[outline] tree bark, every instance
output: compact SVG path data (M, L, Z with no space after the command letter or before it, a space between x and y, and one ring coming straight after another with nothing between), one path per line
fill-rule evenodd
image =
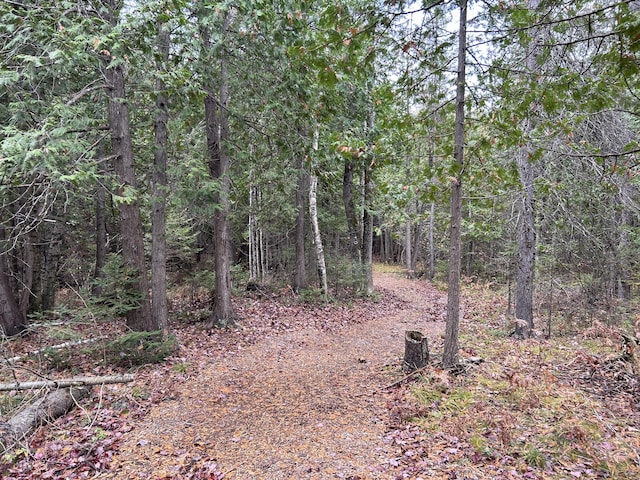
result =
M534 166L531 160L532 150L530 144L526 143L521 146L516 154L516 163L522 188L518 205L519 209L518 238L518 255L516 275L515 304L516 327L515 334L517 338L529 338L534 327L533 316L534 271L535 267L535 242L534 183L535 179ZM530 44L527 51L527 73L530 77L529 81L534 82L534 76L539 67L538 63L539 49L538 45L540 41L538 29L534 28ZM533 130L533 118L528 117L523 120L522 131L525 136ZM528 8L534 10L538 8L539 0L528 0ZM532 105L535 113L536 105Z
M298 293L307 287L306 263L305 246L305 192L307 181L307 175L303 167L303 157L300 156L298 162L298 182L296 194L296 208L297 210L295 239L296 237L296 256L294 286L294 292Z
M533 166L529 160L529 149L522 146L517 155L517 165L522 187L520 200L518 206L519 213L518 232L518 256L516 276L515 303L515 315L517 319L515 333L518 338L528 338L533 328L533 300L535 257L534 192L534 177Z
M443 366L448 369L458 365L459 336L459 322L461 250L462 182L461 176L464 163L464 142L465 98L466 36L467 0L461 0L460 9L458 59L455 126L454 139L454 160L457 167L458 177L452 181L449 271L447 315L443 359Z
M77 377L55 380L33 381L9 383L0 383L0 391L29 390L44 388L58 388L84 386L98 385L120 383L127 383L133 381L133 375L127 374L125 375L90 377Z
M412 241L411 202L407 201L405 213L405 263L408 278L414 278L415 272L412 266L412 261L413 257L412 252ZM409 185L410 181L410 161L408 156L405 161L405 180Z
M228 222L230 185L229 168L230 161L228 152L229 128L227 112L229 101L228 60L227 54L222 50L220 61L220 69L219 84L217 90L212 84L206 85L205 108L205 114L207 146L209 157L209 167L211 178L219 182L218 190L214 195L214 202L216 207L213 217L213 223L215 239L215 279L214 304L210 324L225 327L235 324L235 316L231 301L231 277L230 273L231 259L231 239ZM232 18L231 12L226 12L223 27L225 38L228 33ZM210 48L210 42L206 31L205 33L204 48Z
M102 276L104 266L106 262L107 242L106 216L105 195L105 191L102 185L97 185L96 189L95 200L96 218L95 222L96 232L96 237L95 244L96 248L95 259L94 278L98 278Z
M405 245L405 266L407 270L407 274L408 278L414 278L415 273L411 267L412 263L412 227L411 222L409 218L409 213L407 210L406 214L405 225L405 237L404 241Z
M62 255L62 246L64 235L63 221L55 216L55 208L52 208L53 218L53 222L43 222L43 235L40 250L41 258L40 265L41 269L40 276L40 285L39 300L40 306L43 311L47 311L53 309L55 304L55 297L57 289L57 275Z
M6 424L0 423L0 450L6 451L13 447L16 443L24 439L29 432L40 425L53 420L63 415L72 409L76 405L78 401L88 396L89 392L86 388L65 388L48 394L20 412L10 419Z
M167 281L166 268L166 208L167 186L167 145L168 133L167 129L168 117L168 102L166 92L166 86L159 77L156 81L156 113L154 129L155 143L153 176L152 231L151 269L152 281L152 313L154 320L158 327L163 333L163 338L167 339L168 331ZM160 60L158 64L158 74L161 74L164 68L162 64L168 60L170 39L169 34L161 23L158 27L158 51Z
M159 328L152 317L149 296L149 284L145 261L144 242L139 203L137 196L137 181L134 166L129 120L128 105L126 101L124 67L119 61L113 62L112 54L107 53L105 60L106 87L108 99L108 111L115 170L119 184L118 194L128 199L118 204L123 259L126 265L135 272L130 282L130 286L139 297L138 307L126 313L127 326L135 331L153 331ZM108 0L107 5L109 18L113 27L117 26L119 11L116 0Z
M22 271L22 280L23 286L19 303L20 310L25 317L30 309L34 295L33 293L34 281L34 272L36 263L36 259L34 243L34 236L32 232L24 237L24 252L23 256L24 263Z
M365 291L368 296L373 295L374 291L373 274L373 215L371 212L371 208L373 192L373 187L372 170L373 166L370 164L365 166L365 173L364 180L365 184L363 201L364 205L363 222L363 238L362 242L363 248L363 257L362 262L364 267L366 280Z
M429 230L429 272L428 276L429 280L433 280L435 276L435 244L434 240L435 218L435 202L432 201L430 207Z
M320 278L322 295L323 294L326 298L328 294L328 288L326 267L322 239L319 227L317 212L317 200L316 196L317 192L317 176L313 174L310 177L309 200L309 207L310 217L314 235L314 241L316 256L318 272Z
M405 369L410 372L414 371L423 367L429 362L428 338L418 331L405 331L405 345L404 360L403 364Z
M354 166L353 159L347 157L344 164L343 183L343 201L347 226L349 250L352 260L358 264L361 260L361 246L359 240L359 223L357 219L356 209L353 194L353 188Z
M413 244L411 262L410 266L410 270L415 273L417 267L417 263L419 258L421 254L421 241L423 226L421 221L418 221L415 225L413 232Z
M0 322L1 334L8 336L13 336L22 332L26 327L26 319L19 307L5 271L5 254L0 254Z

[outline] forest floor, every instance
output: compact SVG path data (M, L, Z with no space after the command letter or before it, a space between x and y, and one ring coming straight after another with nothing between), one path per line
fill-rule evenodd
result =
M377 267L374 278L378 295L374 299L311 305L298 302L289 290L253 292L235 300L241 327L207 332L200 321L208 306L195 292L173 295L173 310L180 350L164 364L138 368L134 383L94 388L94 393L69 415L39 429L27 444L0 459L0 477L8 479L46 478L263 480L292 479L491 479L640 478L640 384L622 349L620 329L595 321L580 334L550 339L513 340L500 314L505 311L505 300L488 286L465 282L461 326L461 358L484 358L482 365L468 363L454 376L440 369L447 294L426 281L407 279L398 268ZM401 377L405 330L419 330L429 338L433 364L421 375L391 387ZM64 363L56 376L71 373L114 374L111 366ZM33 335L2 354L8 356L39 348L38 335ZM42 366L43 358L28 366L26 372Z
M189 462L201 463L203 459L228 479L357 479L390 478L390 460L398 454L386 437L388 430L385 385L391 383L400 363L406 329L420 330L430 338L438 338L443 332L446 307L444 294L425 282L411 282L396 274L378 273L375 286L387 296L383 310L367 315L358 311L348 312L358 317L342 318L345 312L334 312L343 323L328 328L308 327L261 338L256 343L221 361L209 362L175 397L160 404L131 432L114 459L112 473L100 478L170 478L189 470ZM278 318L280 322L290 323L295 319ZM313 313L299 310L298 315Z

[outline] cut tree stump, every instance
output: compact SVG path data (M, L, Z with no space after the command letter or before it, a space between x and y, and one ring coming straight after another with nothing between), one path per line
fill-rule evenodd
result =
M6 422L0 422L0 453L9 450L18 442L25 438L30 431L44 423L52 421L68 412L76 405L79 400L88 396L89 392L88 388L64 388L49 393L24 409L19 412Z
M427 365L429 361L428 338L418 331L405 331L405 338L404 369L409 372L420 369Z

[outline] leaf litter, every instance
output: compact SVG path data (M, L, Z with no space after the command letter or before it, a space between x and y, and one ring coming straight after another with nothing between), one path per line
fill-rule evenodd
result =
M174 330L182 347L166 364L139 368L133 384L104 386L70 414L36 431L27 444L1 460L0 473L7 479L52 478L247 479L364 479L640 478L637 377L619 371L617 332L602 327L585 331L583 338L537 339L518 342L509 337L499 317L505 306L499 294L479 285L465 284L461 345L462 358L482 356L486 361L479 366L468 364L457 377L438 368L437 361L419 377L388 390L384 387L403 376L400 366L405 330L419 329L428 335L432 354L441 351L446 307L445 294L427 283L389 272L376 272L378 299L344 304L300 305L288 290L234 299L242 321L239 329L203 331L199 322L207 308L205 299L186 295L173 298ZM103 375L107 367L90 365L90 372Z

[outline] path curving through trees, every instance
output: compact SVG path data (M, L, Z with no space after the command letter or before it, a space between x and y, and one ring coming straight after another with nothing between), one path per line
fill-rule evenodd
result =
M111 472L98 478L219 478L221 472L225 479L378 479L389 478L386 465L396 452L385 441L388 417L384 388L397 374L403 351L405 330L418 329L432 339L439 338L444 330L446 295L423 281L405 279L400 273L375 273L376 288L390 291L402 301L404 308L366 323L355 324L340 333L332 334L313 329L305 329L265 339L244 350L242 354L205 367L189 385L172 400L157 405L129 435L114 458ZM210 476L192 475L196 463L199 471L209 468Z

